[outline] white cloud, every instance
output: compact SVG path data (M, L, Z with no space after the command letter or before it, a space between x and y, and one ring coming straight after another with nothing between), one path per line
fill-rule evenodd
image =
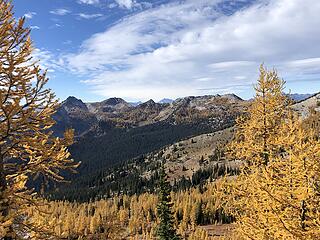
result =
M135 0L113 0L116 2L114 3L109 4L109 8L113 8L117 6L123 9L127 9L130 10L135 9L135 10L139 9L139 10L151 8L153 5L153 4L149 2L139 1L139 2Z
M25 18L29 19L34 18L32 17L36 15L36 12L27 12L29 13L25 13L24 16Z
M117 7L118 5L115 3L110 3L108 6L108 8L112 9L113 8Z
M63 70L63 66L65 65L64 60L61 58L56 58L56 57L53 53L49 51L44 49L40 49L36 48L33 52L32 54L33 60L38 61L39 61L40 65L43 70L47 69L49 73L50 72L54 72L57 70Z
M290 67L300 67L304 68L305 67L319 67L320 69L320 57L316 57L318 58L310 58L298 60L291 61L287 62L287 66Z
M131 9L134 5L134 1L132 0L115 0L119 5L119 6L124 8Z
M101 14L93 14L79 13L78 16L83 19L92 19L104 16Z
M71 13L71 11L67 9L62 8L58 8L60 9L57 9L50 11L51 14L63 16L63 15L67 15L67 14Z
M78 0L78 3L91 5L95 4L99 4L100 1L98 0Z
M236 68L248 66L255 65L255 62L245 61L229 61L225 62L220 62L207 65L214 70L218 70L218 71L222 70L222 71L229 68Z
M35 30L39 30L41 28L39 26L33 25L35 26L30 26L30 29Z
M152 98L159 99L165 96L172 98L188 95L206 94L221 91L243 92L252 85L256 78L259 64L263 62L268 66L278 68L283 77L290 81L296 78L308 79L310 73L316 74L320 77L319 59L320 55L320 15L320 1L306 0L271 0L237 12L230 16L223 16L215 11L217 3L223 0L187 0L181 3L174 3L148 10L124 19L117 24L103 32L96 34L84 41L78 53L67 56L67 60L71 68L84 74L90 74L85 83L90 85L94 92L104 96L117 96L131 99L136 98L145 99Z

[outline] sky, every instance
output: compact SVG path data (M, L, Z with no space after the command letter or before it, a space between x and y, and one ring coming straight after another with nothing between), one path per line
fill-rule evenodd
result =
M163 98L176 98L188 96L234 93L245 99L251 98L254 94L253 86L258 77L259 65L263 63L269 70L275 68L286 83L286 91L294 93L314 93L320 91L320 0L314 0L40 0L13 0L15 17L26 17L26 25L32 29L31 34L35 49L33 55L48 72L50 80L48 84L62 101L69 96L74 96L88 102L99 101L112 97L120 97L128 101L144 101L151 99L158 101Z

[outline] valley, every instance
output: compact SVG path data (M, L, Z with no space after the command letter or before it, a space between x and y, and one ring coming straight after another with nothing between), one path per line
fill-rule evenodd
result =
M232 138L231 134L232 130L223 130L234 125L235 119L242 114L248 103L235 95L230 94L219 96L187 97L168 103L156 103L151 100L134 107L120 98L113 98L97 103L84 104L81 100L71 97L64 101L54 117L56 124L53 131L60 136L64 130L71 128L75 129L76 141L70 148L73 158L81 164L77 170L79 174L68 176L72 179L72 183L65 187L56 187L53 196L72 200L76 194L77 200L86 200L120 192L129 194L140 193L155 189L154 181L157 177L155 170L165 156L166 169L173 174L169 174L173 181L179 182L183 177L191 179L193 174L200 170L212 167L215 160L209 159L214 154L215 146L224 145ZM112 181L105 180L113 173ZM139 166L132 167L137 162ZM184 169L187 165L191 169Z
M73 158L81 164L77 170L77 174L66 175L67 180L72 178L72 182L66 185L54 185L54 190L50 190L50 198L55 199L63 199L83 201L108 197L118 194L138 194L155 191L159 167L163 161L171 183L176 190L196 186L210 178L215 178L225 173L225 171L235 174L239 163L224 158L225 145L232 140L234 130L233 126L237 117L244 113L251 101L245 101L234 95L230 94L220 96L188 97L164 104L151 101L134 106L118 98L113 98L97 103L84 103L78 99L71 97L64 101L55 116L57 133L68 128L74 128L77 134L75 143L70 148ZM292 108L301 115L308 116L311 110L317 107L318 93L294 104Z

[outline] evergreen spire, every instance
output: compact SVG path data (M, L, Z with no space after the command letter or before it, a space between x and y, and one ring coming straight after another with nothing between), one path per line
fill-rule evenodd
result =
M180 239L176 232L174 228L174 223L172 211L171 212L172 205L170 193L171 193L171 187L168 181L167 180L167 176L165 172L164 167L163 166L160 173L159 190L159 200L157 208L158 214L159 220L160 218L160 223L158 228L157 235L159 240L176 240Z

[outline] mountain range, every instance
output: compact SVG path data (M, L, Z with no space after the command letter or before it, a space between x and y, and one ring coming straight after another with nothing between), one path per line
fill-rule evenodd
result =
M120 98L110 98L101 102L85 103L80 99L73 97L68 97L61 105L54 117L57 123L54 128L54 132L60 136L66 128L71 128L75 129L76 136L81 136L94 131L98 136L113 128L125 128L140 127L164 121L173 124L178 124L204 120L218 121L225 116L232 116L241 112L243 100L237 96L232 94L221 95L194 97L192 96L178 99L174 101L169 99L164 99L158 103L154 102L151 98L149 101L135 105Z
M154 186L154 182L161 159L165 156L167 170L172 181L179 183L183 178L184 184L192 184L192 179L203 175L208 176L208 169L226 167L223 163L216 165L216 151L232 138L232 127L237 117L243 114L250 103L233 94L222 95L192 96L177 99L171 102L157 103L152 100L136 105L131 104L120 98L110 98L100 102L86 103L74 97L68 97L61 105L54 117L57 122L53 129L56 136L61 136L65 129L71 128L75 129L76 141L70 148L71 156L77 161L82 161L77 175L66 175L67 179L72 179L72 183L67 186L59 184L54 190L53 197L59 199L64 198L81 200L85 201L117 192L121 190L128 194L132 194L151 190ZM320 94L315 94L293 105L293 109L306 116L310 108L318 108Z

